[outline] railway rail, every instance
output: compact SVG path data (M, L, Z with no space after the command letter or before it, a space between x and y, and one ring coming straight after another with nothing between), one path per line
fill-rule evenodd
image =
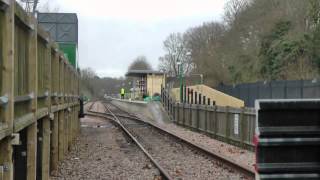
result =
M138 146L158 169L161 175L165 179L254 179L254 172L248 167L237 164L228 158L210 151L205 148L195 144L176 135L152 123L144 121L131 114L108 102L102 102L105 109L104 113L90 110L95 103L91 104L87 113L87 114L113 120Z

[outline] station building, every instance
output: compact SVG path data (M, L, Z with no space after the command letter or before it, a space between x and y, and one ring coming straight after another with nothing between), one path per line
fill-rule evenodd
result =
M126 77L127 77L132 81L131 98L134 99L140 99L144 97L160 95L161 91L161 85L164 85L166 76L165 73L157 71L151 70L130 70L126 73Z

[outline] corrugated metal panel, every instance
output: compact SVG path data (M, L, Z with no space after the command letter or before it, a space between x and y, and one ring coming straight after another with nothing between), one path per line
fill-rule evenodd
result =
M37 18L39 22L44 23L57 23L56 13L38 13Z
M59 13L55 16L57 17L57 22L64 23L77 24L78 22L77 15L72 13L68 14L70 13Z
M50 33L51 37L55 40L57 39L57 28L56 24L48 23L41 23L41 25L44 29Z
M78 22L77 15L73 13L38 13L38 16L37 16L39 24L47 31L51 34L52 38L57 42L72 43L78 43Z
M57 34L56 32L57 37L57 41L60 42L78 42L77 33L77 25L75 24L57 24Z

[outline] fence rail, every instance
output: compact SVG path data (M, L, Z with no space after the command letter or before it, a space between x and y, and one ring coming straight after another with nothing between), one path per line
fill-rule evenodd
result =
M78 100L79 92L79 73L68 62L60 51L56 43L51 40L48 33L38 27L36 19L28 14L13 0L0 0L0 179L6 180L17 179L26 179L30 180L39 179L49 179L49 172L57 168L58 161L62 160L72 142L79 130L79 125L78 113L80 108Z
M216 106L214 102L212 103L207 99L196 92L185 87L183 94L184 99L179 103L175 102L170 98L169 91L163 88L161 92L161 101L166 110L174 123L206 134L214 138L246 149L253 150L253 140L255 129L255 119L256 113L253 108L239 108Z

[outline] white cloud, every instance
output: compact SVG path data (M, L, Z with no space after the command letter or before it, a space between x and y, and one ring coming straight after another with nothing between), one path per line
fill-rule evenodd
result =
M95 72L101 77L116 77L114 78L124 76L122 71L117 69L107 68L103 69L95 69Z
M90 67L96 71L99 76L123 76L132 60L139 55L146 55L153 67L157 69L158 57L163 55L162 43L169 34L173 32L183 32L188 28L194 26L199 25L206 21L219 20L223 12L223 7L226 0L92 0L88 1L82 0L49 0L52 6L59 6L60 12L74 12L78 14L79 24L79 54L81 67Z
M84 16L91 17L95 17L107 19L117 19L137 21L148 21L161 20L175 18L191 17L209 15L216 14L220 14L223 10L225 0L92 0L88 1L82 0L56 0L59 4L63 4L64 9L71 11L76 11L80 13Z

